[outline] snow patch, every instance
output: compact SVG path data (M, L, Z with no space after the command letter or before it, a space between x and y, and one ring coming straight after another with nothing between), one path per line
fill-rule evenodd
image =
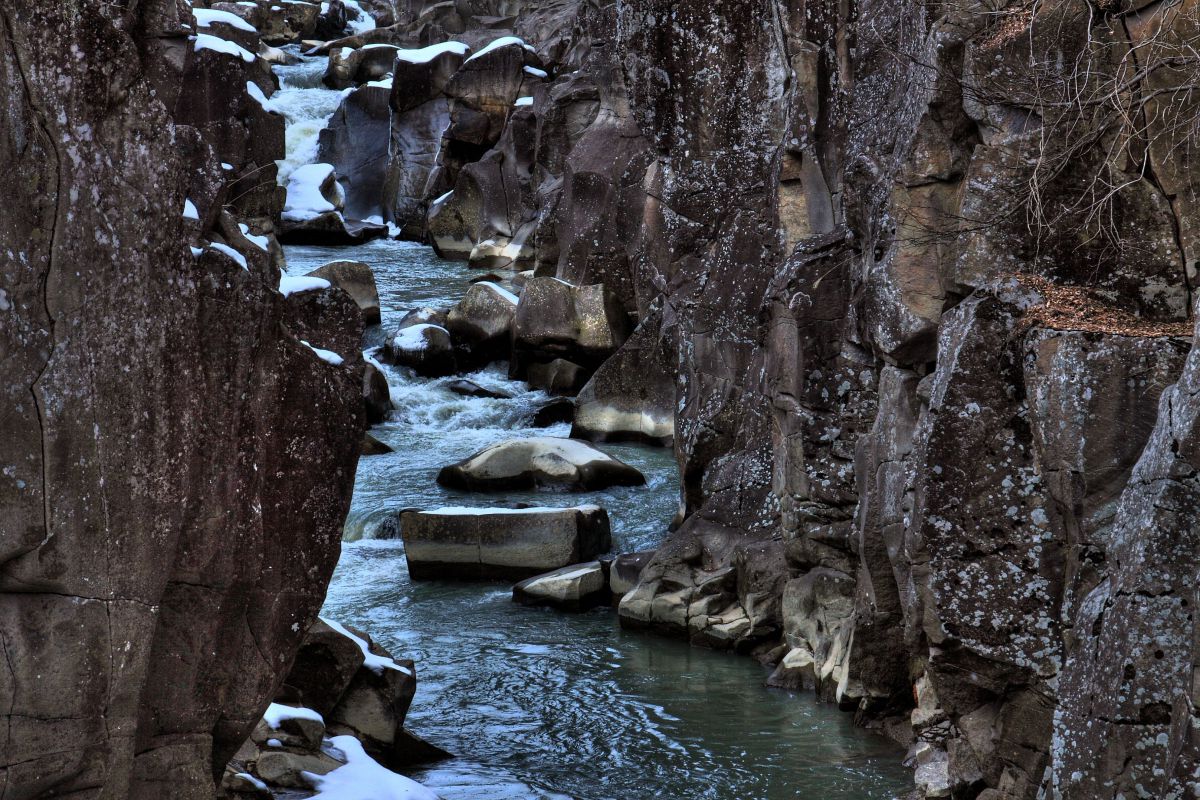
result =
M518 45L524 47L527 51L536 52L535 48L527 44L524 40L514 36L506 36L495 40L467 59L467 61L471 61L493 51L507 46Z
M483 281L476 284L492 291L508 302L514 305L519 304L519 297L493 282L487 281Z
M244 270L249 271L247 260L243 255L231 247L221 243L213 242L209 246L213 249L226 255L233 259Z
M285 298L296 293L324 290L331 287L330 281L317 277L310 277L306 276L294 277L283 276L280 280L279 291Z
M534 103L534 98L530 96L525 96L517 98L514 104L515 107L531 107Z
M190 199L185 198L183 213L183 218L198 221L200 218L196 207Z
M321 191L321 187L334 172L333 165L317 163L305 165L297 168L289 175L287 187L287 197L283 217L291 221L302 221L315 218L324 213L335 211L335 206L326 199Z
M308 772L300 773L318 793L311 800L440 800L435 793L418 783L384 768L367 755L361 743L352 736L344 735L330 738L330 743L345 761L345 765L323 776Z
M335 366L340 366L344 363L344 359L338 354L332 351L315 347L306 341L301 340L301 343L310 349L320 359L325 362Z
M317 712L311 709L300 707L293 707L275 703L271 703L262 718L272 730L278 730L284 721L291 719L311 720L324 724L323 717Z
M412 677L412 671L396 663L393 659L371 653L368 644L365 640L351 632L338 622L322 617L321 621L340 634L354 642L362 652L364 657L363 666L378 674L382 674L384 669L392 669L403 673Z
M396 56L398 60L413 64L426 63L445 53L453 53L459 55L464 55L470 50L469 46L460 42L452 41L417 49L399 49Z
M233 13L219 10L194 8L193 13L199 27L210 27L215 24L224 24L236 29L251 33L258 33L257 29L245 20Z
M401 329L395 334L392 340L392 346L396 349L409 352L425 350L430 345L424 334L425 330L430 329L446 330L438 326L426 323L422 323Z
M256 58L253 54L235 43L209 34L196 34L194 47L194 51L211 50L223 54L230 55L241 58L245 63L253 63Z

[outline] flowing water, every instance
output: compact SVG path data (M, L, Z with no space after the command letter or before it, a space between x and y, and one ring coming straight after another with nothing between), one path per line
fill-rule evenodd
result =
M406 725L414 732L457 756L411 774L448 800L551 798L638 800L654 798L863 800L898 797L912 784L900 762L902 752L884 740L854 729L848 716L805 695L762 688L766 672L752 659L696 649L675 641L622 631L610 609L571 615L516 606L508 584L411 582L399 540L376 538L398 509L447 505L483 506L525 500L546 506L598 502L610 512L616 552L655 548L678 504L678 475L670 451L639 446L605 447L647 474L648 486L584 494L463 495L435 484L437 470L492 442L516 436L568 435L567 425L539 431L528 427L532 414L547 398L492 367L468 378L513 396L508 401L458 397L444 388L449 379L428 380L385 365L395 407L390 420L371 431L396 452L361 460L341 558L322 614L366 630L397 656L415 659L420 686ZM329 261L346 258L370 263L378 280L385 330L410 308L453 304L462 296L471 273L465 265L440 260L425 246L382 240L350 248L286 247L290 274L299 276ZM280 70L286 87L276 98L289 119L289 160L293 166L313 160L303 152L336 105L337 93L317 88L323 59Z

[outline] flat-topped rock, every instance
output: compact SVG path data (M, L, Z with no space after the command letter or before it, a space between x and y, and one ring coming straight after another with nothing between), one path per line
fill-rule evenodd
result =
M646 482L643 474L635 468L585 442L553 437L535 437L503 441L489 446L458 463L441 469L437 479L438 483L449 488L472 491L527 490L541 488L556 488L571 491L593 491L615 486L641 486Z
M528 606L547 606L561 610L574 612L585 611L608 603L610 595L603 568L599 561L573 565L527 579L515 585L513 589L513 601Z
M447 507L429 511L407 512L402 515L402 534L411 577L415 580L448 579L522 579L593 559L611 547L608 513L596 505L563 508L528 508L524 509Z

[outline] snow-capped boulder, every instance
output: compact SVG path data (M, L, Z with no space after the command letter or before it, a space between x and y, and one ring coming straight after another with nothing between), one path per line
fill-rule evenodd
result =
M445 579L526 578L596 557L611 547L608 513L595 505L571 508L530 508L522 509L449 507L429 511L407 512L402 515L402 536L411 577L416 580Z
M375 81L381 81L393 72L393 67L399 48L393 45L383 44L369 44L357 49L344 48L331 52L323 83L331 89L343 89ZM388 94L391 94L391 86L387 86Z
M446 328L448 310L429 307L423 307L407 311L398 324L398 328L404 328L415 325L424 324L431 324Z
M538 488L557 488L578 491L593 491L615 486L637 486L645 484L645 476L635 468L584 442L552 437L537 437L503 441L489 446L458 463L444 468L438 473L438 483L449 488L472 491L528 490Z
M528 606L549 606L560 610L578 612L607 604L610 596L603 569L599 561L573 565L527 579L515 585L513 589L513 601Z
M441 377L453 374L457 371L455 352L449 332L444 328L433 324L424 323L401 328L390 337L380 352L380 357L389 363L411 368L424 377Z
M376 281L370 266L362 262L342 260L329 263L307 274L308 276L324 279L345 291L358 305L362 312L364 323L368 325L377 325L381 322L379 296Z

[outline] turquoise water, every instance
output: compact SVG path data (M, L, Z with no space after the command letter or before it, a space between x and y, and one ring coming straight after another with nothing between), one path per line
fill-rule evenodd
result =
M399 541L367 539L345 543L323 614L367 631L396 654L416 661L419 686L407 727L458 757L411 774L449 800L520 798L576 798L583 800L661 798L863 800L898 797L911 787L911 775L899 764L903 752L888 742L853 728L849 716L811 697L762 688L767 672L752 659L690 648L683 643L621 631L611 610L572 615L515 606L507 584L411 583ZM535 431L527 423L546 395L509 380L496 366L470 378L514 395L512 400L461 398L444 389L449 379L426 381L403 369L386 369L396 408L390 420L372 431L396 452L362 460L347 530L351 537L371 536L380 522L398 509L536 499L534 494L467 495L446 491L433 482L438 469L493 441L513 436L568 435L567 426ZM333 259L351 258L371 263L379 283L385 328L413 306L449 306L460 297L472 272L463 264L441 261L426 247L383 240L353 248L288 247L289 273L302 274ZM644 471L649 485L597 493L535 495L540 506L598 502L610 511L617 551L654 548L677 507L678 475L671 452L637 445L605 448Z

